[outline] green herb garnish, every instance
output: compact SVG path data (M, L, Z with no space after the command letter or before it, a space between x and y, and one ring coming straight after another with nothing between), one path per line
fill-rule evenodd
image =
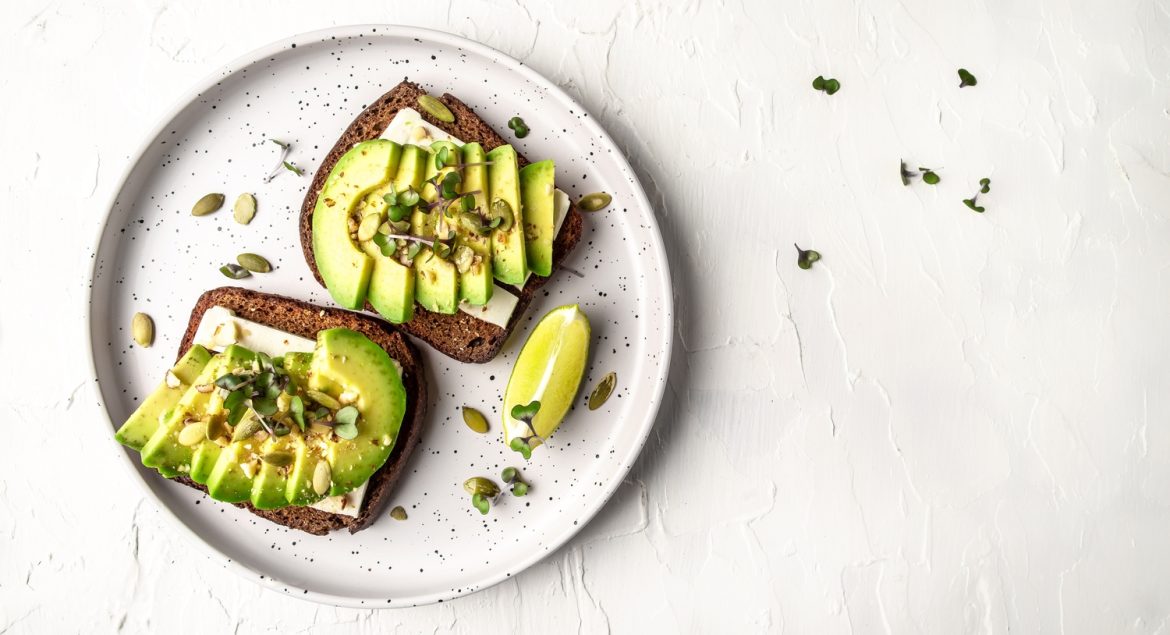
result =
M287 161L282 161L282 164L286 170L288 170L294 173L299 176L303 175L303 169L300 168Z
M519 116L515 116L508 121L508 127L513 130L513 131L518 138L525 138L529 133L529 129L523 120Z
M304 403L300 396L291 396L289 408L291 416L303 433L306 429L306 425L304 415Z
M477 493L478 494L473 494L471 498L472 506L484 515L488 514L491 504L488 498L481 494Z
M840 88L840 84L838 80L831 78L827 79L822 76L819 76L813 80L812 87L816 90L824 92L829 95L835 94Z
M979 180L980 190L969 199L963 199L963 203L970 209L978 213L982 213L985 212L985 207L977 204L979 194L984 194L990 192L990 179L985 177Z
M350 440L355 439L358 433L356 423L359 416L359 411L353 405L342 407L334 414L334 423L333 432L343 439Z
M510 441L509 446L512 450L518 452L527 460L531 458L532 444L533 440L542 440L536 433L532 423L541 406L540 402L535 400L527 404L514 406L511 411L512 418L524 423L531 434L524 436L517 436Z
M811 268L813 263L821 259L821 254L814 250L802 250L799 246L794 244L798 252L798 258L797 263L799 268L802 269L807 270Z
M968 86L973 86L977 85L977 80L975 76L965 69L961 68L957 72L960 79L960 88Z

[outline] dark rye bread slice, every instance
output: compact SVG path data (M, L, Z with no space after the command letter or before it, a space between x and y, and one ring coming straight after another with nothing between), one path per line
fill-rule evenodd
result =
M359 515L355 518L306 507L289 507L273 510L257 510L247 503L236 505L273 522L316 535L325 535L334 530L348 528L351 534L367 527L379 516L389 499L391 490L404 471L409 457L421 439L427 404L427 390L421 357L408 341L383 321L367 316L338 309L324 308L282 296L267 294L236 287L224 287L208 291L201 296L194 307L186 332L180 344L177 358L181 358L191 346L204 313L213 306L220 306L233 311L239 317L309 339L315 339L319 330L342 327L358 331L386 350L402 367L402 377L407 396L407 407L395 445L386 463L370 478ZM173 479L205 492L206 487L185 477Z
M412 108L420 112L427 122L466 142L479 142L486 151L507 143L493 128L475 114L472 109L448 93L439 98L455 116L453 124L438 121L418 107L417 99L426 92L416 84L404 80L360 113L340 137L320 165L303 203L300 221L300 238L306 260L316 280L326 286L315 264L311 234L313 210L325 181L340 157L357 143L379 137L402 108ZM459 361L475 363L488 362L496 356L542 285L549 279L533 274L523 289L507 286L519 299L506 329L459 311L452 315L434 313L416 305L413 320L395 327L422 340L441 352ZM553 274L583 235L583 218L576 204L571 202L570 210L554 243ZM530 162L520 154L518 158L521 168ZM374 308L367 303L366 310L372 312Z

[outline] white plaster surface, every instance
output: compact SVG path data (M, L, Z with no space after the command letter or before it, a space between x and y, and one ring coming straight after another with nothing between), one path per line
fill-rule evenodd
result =
M9 0L0 19L0 416L0 633L133 632L424 632L1159 633L1170 628L1170 160L1170 3L1138 0L833 1L362 2L137 2ZM610 505L568 545L519 577L475 595L430 607L387 611L340 610L281 596L225 571L192 548L144 498L114 453L95 451L107 426L93 406L81 315L92 242L116 179L148 129L194 81L249 49L294 33L335 24L394 22L450 30L503 50L543 73L587 107L623 146L658 209L676 286L677 344L666 404L640 461ZM903 187L894 171L898 160L941 168L942 184ZM983 216L961 205L984 175L994 179ZM796 269L793 241L825 255L810 272ZM818 73L840 79L842 91L829 98L808 85ZM960 65L978 75L978 87L957 88Z

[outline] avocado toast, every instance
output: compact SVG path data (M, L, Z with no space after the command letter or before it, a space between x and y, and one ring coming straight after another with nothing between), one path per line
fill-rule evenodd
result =
M172 479L208 493L213 498L241 506L273 522L318 535L343 528L356 533L378 518L421 435L428 398L421 359L405 338L383 322L367 316L234 287L209 290L198 299L179 349L178 360L157 390L144 400L116 434L118 441L140 452L143 463Z
M345 308L373 311L457 361L481 363L494 359L537 292L583 236L582 214L563 192L554 189L552 161L531 164L467 106L450 94L432 98L415 84L404 80L364 110L349 126L320 165L304 201L300 219L300 236L305 258L317 281ZM400 115L417 117L409 131L424 133L401 138ZM440 119L422 104L429 100L447 115ZM399 131L398 140L382 139L391 128ZM377 216L370 228L361 227L361 221Z

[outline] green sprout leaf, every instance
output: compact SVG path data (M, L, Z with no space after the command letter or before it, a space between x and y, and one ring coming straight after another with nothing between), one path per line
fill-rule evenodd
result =
M443 199L455 199L458 195L458 187L461 182L461 177L458 172L448 172L441 182L441 194Z
M910 170L904 160L900 162L900 171L902 184L909 187L911 179L917 176L915 172Z
M294 173L299 176L303 175L303 169L300 168L287 161L282 161L282 164L285 169L290 171Z
M825 81L825 87L824 91L829 95L835 94L840 88L840 84L838 80L834 79L829 79Z
M334 420L335 424L333 430L336 435L344 439L351 440L357 436L358 432L356 424L359 416L359 411L353 405L342 407L334 414Z
M531 457L531 447L525 439L520 437L514 437L509 444L510 449L519 453L528 461Z
M409 186L407 189L400 193L398 203L407 207L412 207L418 203L420 198L418 193Z
M277 410L277 406L275 400L267 397L257 397L252 400L252 408L259 414L265 416L271 416L275 414Z
M442 169L446 164L449 157L449 146L442 146L436 154L435 157L435 164L436 170Z
M922 177L924 183L931 185L937 185L940 181L940 177L934 172L928 169L923 172Z
M398 204L389 207L387 211L387 215L390 220L394 222L398 222L404 220L410 212L410 208L404 205Z
M389 183L389 192L384 195L383 199L387 206L395 206L398 202L398 196L393 183Z
M508 126L515 133L518 138L523 138L527 136L529 132L529 130L525 122L519 116L515 116L508 121Z
M526 495L528 491L528 485L523 482L518 482L513 485L512 489L512 493L517 497L521 497Z
M483 515L487 515L491 505L490 500L482 494L476 493L478 494L473 494L471 498L472 506L476 509Z
M540 401L533 401L528 404L524 405L519 404L513 407L511 414L513 418L530 424L532 420L539 411L541 406Z
M814 90L821 91L825 90L825 85L826 81L823 76L817 76L812 82L812 86Z
M967 70L962 68L957 70L960 81L960 88L968 86L973 86L977 85L977 78Z
M821 254L814 250L802 250L799 246L794 244L798 252L798 257L797 264L800 269L807 270L811 268L813 263L821 259Z
M291 397L289 409L291 416L303 433L306 429L306 425L304 417L304 404L302 399L298 396Z
M990 189L990 182L991 182L989 178L983 178L979 181L981 188L979 193L989 193Z
M517 470L513 467L506 467L501 473L501 478L505 483L509 484L516 480L517 476Z
M977 197L973 197L970 199L964 199L962 202L970 209L976 212L981 213L985 212L985 207L976 205Z

